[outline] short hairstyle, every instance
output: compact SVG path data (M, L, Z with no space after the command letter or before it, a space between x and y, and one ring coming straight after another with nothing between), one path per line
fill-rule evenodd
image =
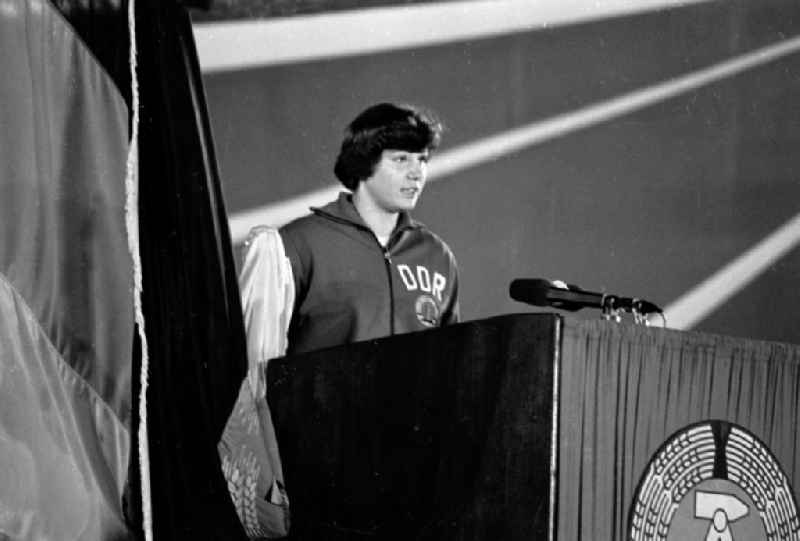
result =
M432 113L409 105L397 105L390 103L381 103L369 107L355 118L348 126L334 168L334 173L343 185L350 190L355 190L360 182L372 176L375 167L379 161L384 150L402 150L412 152L433 151L438 147L443 129L441 124Z

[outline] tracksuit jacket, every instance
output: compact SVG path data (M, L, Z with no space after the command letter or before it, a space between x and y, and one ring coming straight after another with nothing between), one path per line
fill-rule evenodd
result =
M351 194L341 193L338 199L320 208L311 208L313 214L297 219L279 230L292 268L296 296L289 332L287 355L336 345L425 329L457 322L459 318L457 264L448 246L422 224L402 213L386 247L381 246L375 235L360 217L352 202Z

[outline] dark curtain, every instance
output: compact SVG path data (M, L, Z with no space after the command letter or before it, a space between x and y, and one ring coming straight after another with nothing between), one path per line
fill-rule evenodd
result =
M612 540L629 538L628 524L637 486L664 443L693 425L706 426L710 436L720 426L735 425L755 436L773 455L796 492L800 481L800 346L696 333L613 324L601 321L578 322L568 320L564 328L560 403L558 540ZM697 531L680 538L704 538L710 522L697 519ZM747 520L759 520L753 505ZM712 455L716 470L722 469Z
M141 126L139 135L140 235L143 276L143 303L149 357L148 424L150 447L154 539L234 539L245 538L222 475L217 445L247 369L243 324L229 233L190 22L185 8L170 0L137 0L136 9Z

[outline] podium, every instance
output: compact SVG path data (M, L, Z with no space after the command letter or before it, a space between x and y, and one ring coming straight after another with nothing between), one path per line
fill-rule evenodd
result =
M430 539L455 540L588 539L704 539L715 520L698 511L698 502L734 501L748 513L724 515L732 533L767 539L800 539L796 489L800 484L800 346L594 321L573 321L550 313L505 316L329 349L269 361L267 394L276 430L292 512L292 539Z

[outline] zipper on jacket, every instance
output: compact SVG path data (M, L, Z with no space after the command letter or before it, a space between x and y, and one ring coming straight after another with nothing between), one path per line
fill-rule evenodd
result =
M385 265L387 273L389 289L390 313L390 335L395 335L395 302L393 288L393 282L391 270L391 255L388 248L383 248L383 253Z

